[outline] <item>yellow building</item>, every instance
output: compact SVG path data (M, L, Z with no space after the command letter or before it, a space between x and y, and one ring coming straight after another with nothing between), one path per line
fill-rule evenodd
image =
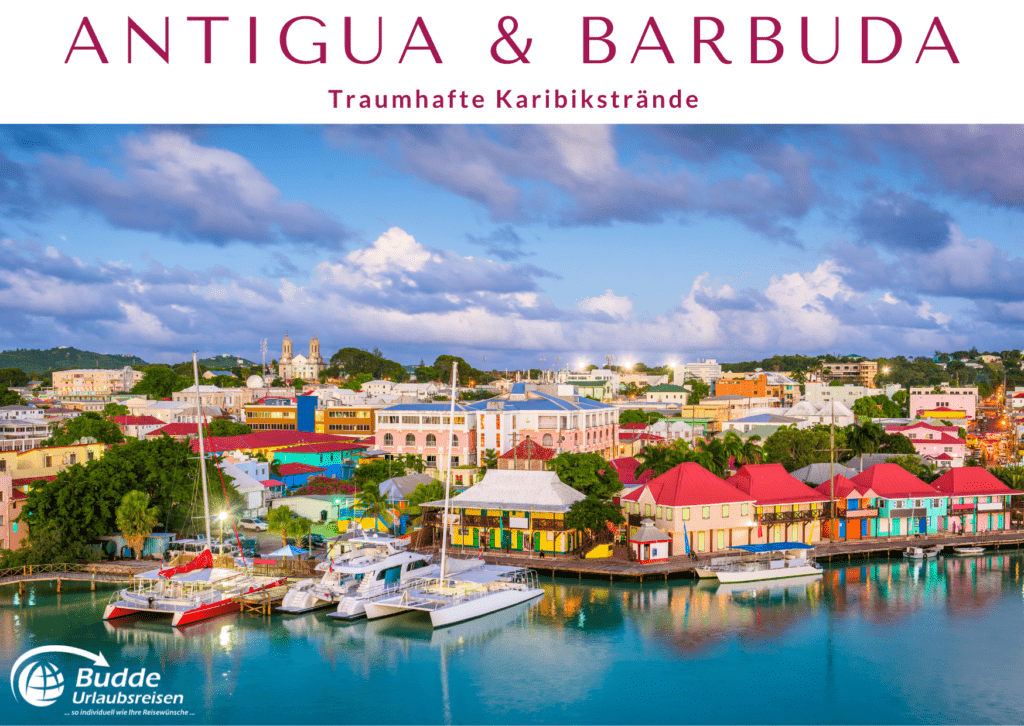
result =
M33 448L27 451L12 451L0 452L0 473L10 474L15 481L16 488L18 480L28 480L54 476L66 467L100 458L108 445L99 443L62 446Z
M318 408L315 412L315 432L320 433L327 433L348 435L371 436L375 433L375 412L379 407L367 407L346 406L338 407Z
M58 371L52 373L53 388L58 395L73 394L106 394L130 391L137 384L142 380L144 374L129 367L119 369L81 369Z

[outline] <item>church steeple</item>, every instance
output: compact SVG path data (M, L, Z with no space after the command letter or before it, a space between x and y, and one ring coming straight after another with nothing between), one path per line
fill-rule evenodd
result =
M282 342L282 355L280 361L281 363L290 362L293 356L292 351L292 342L287 333Z

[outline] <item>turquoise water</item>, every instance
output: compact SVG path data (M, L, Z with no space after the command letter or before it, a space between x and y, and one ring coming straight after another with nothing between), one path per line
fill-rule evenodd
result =
M0 698L0 722L401 724L612 723L1024 723L1019 689L1024 673L1024 585L1021 556L1015 553L923 563L872 561L828 569L824 579L753 592L688 581L638 585L547 579L543 601L435 632L415 615L347 625L331 621L324 612L298 617L230 615L175 632L163 621L103 623L100 618L110 593L65 583L62 595L50 584L36 584L20 597L15 586L0 588L0 669L5 681ZM114 706L73 705L77 669L92 665L78 655L54 654L45 658L64 673L64 693L50 706L39 708L14 701L9 682L10 666L26 650L51 643L103 652L113 672L141 670L162 674L158 692L182 694L181 706ZM174 708L188 715L74 715L75 709Z

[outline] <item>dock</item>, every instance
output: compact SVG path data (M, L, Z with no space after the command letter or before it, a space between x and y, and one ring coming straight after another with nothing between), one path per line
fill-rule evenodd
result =
M728 550L700 554L696 562L686 555L671 556L665 562L642 564L628 560L624 546L615 546L616 554L609 558L587 559L566 555L538 557L528 553L508 553L497 550L483 550L483 558L489 564L524 567L534 570L540 575L563 578L633 582L641 584L645 582L665 582L671 579L690 579L696 577L694 566L713 557L727 556ZM1000 532L959 535L928 535L919 537L873 538L815 543L813 558L820 563L843 564L858 559L902 559L902 551L908 547L927 547L940 545L951 548L958 546L983 546L995 552L1020 548L1024 543L1024 529ZM479 550L467 548L465 554L478 554ZM453 548L457 553L461 548Z
M241 612L252 612L265 615L270 615L273 608L280 605L292 585L286 584L232 598L232 602L239 603Z

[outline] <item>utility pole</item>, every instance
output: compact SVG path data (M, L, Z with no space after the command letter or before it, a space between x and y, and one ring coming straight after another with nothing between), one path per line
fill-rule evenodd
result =
M835 445L835 416L834 401L830 403L831 409L830 436L830 446L827 450L830 454L830 479L829 528L829 543L833 544L835 540L836 513L835 496L835 473L834 469L835 465L835 456L838 451L849 451L849 449L837 449ZM826 450L815 450L820 452Z

